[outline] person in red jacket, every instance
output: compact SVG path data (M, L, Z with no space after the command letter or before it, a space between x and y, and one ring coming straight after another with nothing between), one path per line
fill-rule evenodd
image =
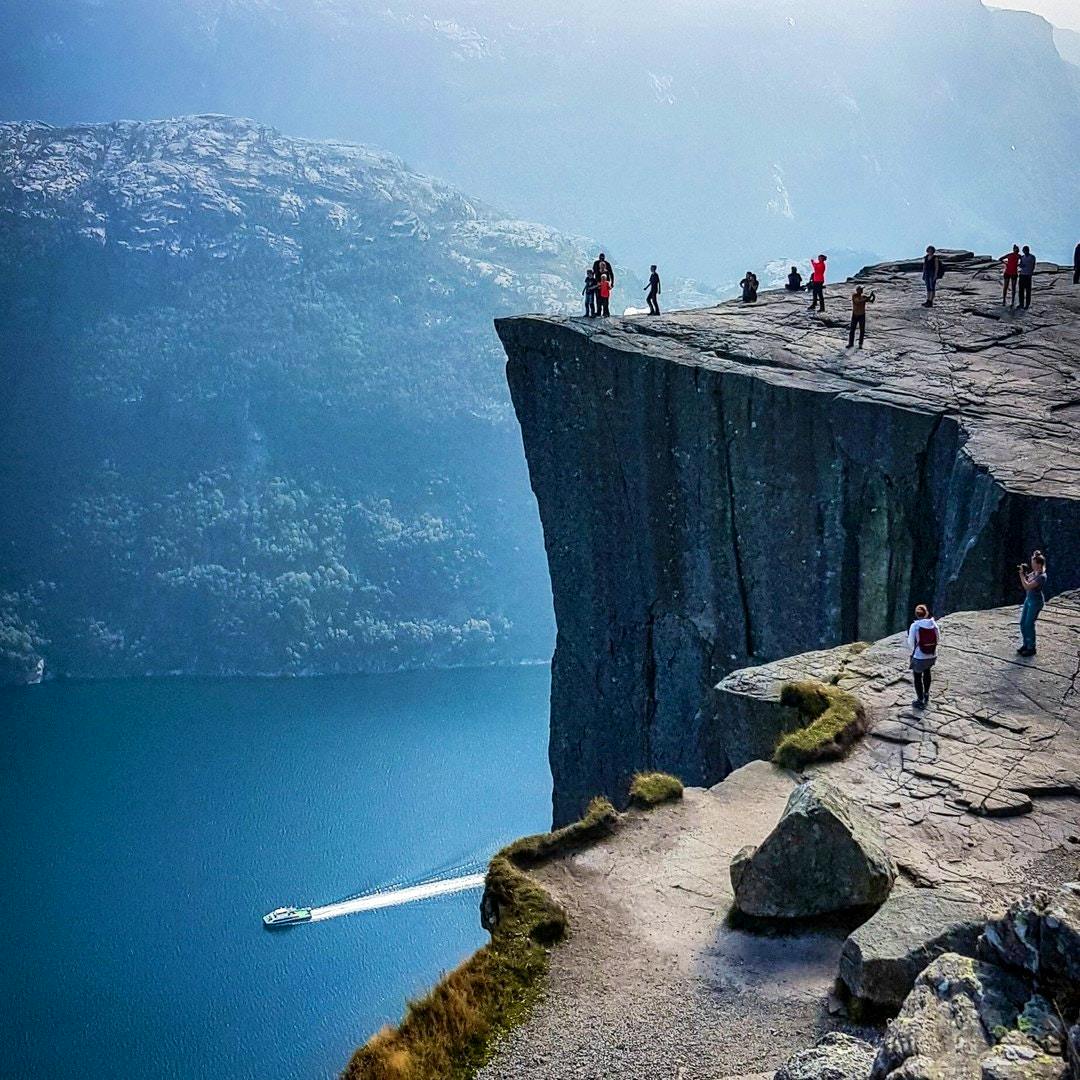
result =
M1014 244L1011 252L1001 257L1001 261L1004 267L1003 294L1002 304L1004 305L1009 302L1009 295L1011 286L1011 306L1015 307L1016 303L1019 268L1021 254L1019 246Z
M815 310L820 302L820 309L823 313L825 309L824 292L827 256L821 253L816 260L811 260L812 273L810 286L812 294L810 310Z
M602 274L599 283L597 290L598 311L597 314L602 317L610 317L609 303L611 292L611 283L607 274Z

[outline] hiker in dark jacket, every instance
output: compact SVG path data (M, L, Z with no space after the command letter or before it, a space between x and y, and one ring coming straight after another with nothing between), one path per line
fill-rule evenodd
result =
M913 673L913 677L917 698L912 704L915 708L923 708L928 705L931 682L931 669L936 661L936 652L940 637L940 630L926 605L920 604L915 608L915 620L911 623L908 633L908 647L910 651L909 666Z
M796 266L792 266L787 279L786 290L792 292L804 291L803 279Z
M1030 308L1032 291L1033 278L1038 260L1035 255L1031 253L1029 245L1024 245L1018 266L1019 298L1018 306L1025 310Z
M613 268L602 251L593 263L593 274L598 283L606 273L609 284L613 286L615 282L615 277Z
M647 295L647 301L650 315L659 315L660 311L658 303L658 296L661 291L661 285L656 265L650 266L650 274L648 283L645 288Z
M759 283L757 276L751 271L747 271L745 277L741 280L739 284L742 289L742 298L743 302L753 303L756 302Z
M858 285L851 297L852 311L849 333L848 348L854 347L856 331L858 328L859 336L858 347L862 350L865 336L866 322L866 305L876 301L876 293L872 291L868 294L864 293L863 287Z
M942 261L936 252L936 247L928 246L924 257L922 274L927 296L926 300L922 306L927 307L933 307L937 283L943 275L943 266Z
M1073 284L1076 285L1080 284L1080 243L1078 243L1074 252L1074 273Z
M587 270L584 285L582 292L585 298L585 317L596 317L597 282L592 270Z

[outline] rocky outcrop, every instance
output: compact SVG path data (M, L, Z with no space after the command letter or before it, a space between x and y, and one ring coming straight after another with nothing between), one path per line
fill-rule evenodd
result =
M875 1048L865 1041L840 1032L830 1032L813 1047L797 1052L775 1073L774 1080L864 1080L868 1077L875 1058Z
M858 276L878 294L865 351L845 351L846 301L832 299L841 312L812 318L799 297L766 293L756 306L733 304L661 317L587 321L529 317L497 322L509 360L507 370L543 524L559 627L553 674L551 750L556 821L573 819L593 794L619 795L638 769L664 768L691 783L713 783L742 762L770 754L777 732L749 717L701 706L708 690L732 669L857 639L873 640L907 625L914 602L930 601L939 612L1019 601L1012 567L1035 546L1051 551L1054 590L1080 586L1080 479L1074 455L1080 428L1080 402L1072 359L1080 348L1080 295L1057 267L1040 266L1031 312L1002 310L995 262L957 255L932 311L922 308L917 263L877 265Z
M839 975L850 994L861 1002L883 1009L898 1009L912 988L919 974L930 962L946 952L972 957L976 956L976 945L984 924L983 908L970 898L947 890L909 889L893 892L881 908L846 939L839 962Z
M743 847L732 861L730 871L736 906L746 915L775 918L801 918L845 909L879 905L886 899L897 875L876 820L822 779L816 779L795 788L776 827L759 847Z
M938 958L919 975L897 1018L890 1023L872 1069L871 1080L884 1080L887 1076L909 1080L979 1080L980 1060L994 1049L996 1040L992 1032L1013 1029L1030 993L1026 980L997 967L949 952Z

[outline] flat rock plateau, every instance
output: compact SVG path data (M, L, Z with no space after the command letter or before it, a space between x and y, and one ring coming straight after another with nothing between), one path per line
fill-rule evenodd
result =
M927 601L939 613L990 608L1021 600L1014 567L1037 547L1049 553L1052 593L1080 587L1080 291L1062 267L1039 264L1029 311L1002 305L999 262L967 252L950 252L935 307L926 309L919 260L870 266L846 284L828 286L825 314L811 314L805 294L764 293L756 304L728 303L702 310L604 320L526 316L496 322L545 534L559 632L553 665L551 758L556 824L574 819L596 793L623 800L633 772L654 767L707 787L745 763L771 754L776 730L701 706L713 686L735 669L858 640L875 641L908 625L914 604ZM865 349L846 349L851 290L857 283L874 292Z

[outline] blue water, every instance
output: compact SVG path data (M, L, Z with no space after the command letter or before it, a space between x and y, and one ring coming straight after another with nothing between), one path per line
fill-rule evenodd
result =
M389 881L422 880L431 870L489 852L509 838L550 824L550 779L545 754L549 669L535 667L310 680L162 681L50 684L0 693L0 837L3 928L0 934L0 1073L21 1078L204 1078L297 1080L335 1076L355 1047L382 1024L399 1020L404 1004L487 939L478 922L477 891L271 932L262 930L261 915L278 905L325 903Z

